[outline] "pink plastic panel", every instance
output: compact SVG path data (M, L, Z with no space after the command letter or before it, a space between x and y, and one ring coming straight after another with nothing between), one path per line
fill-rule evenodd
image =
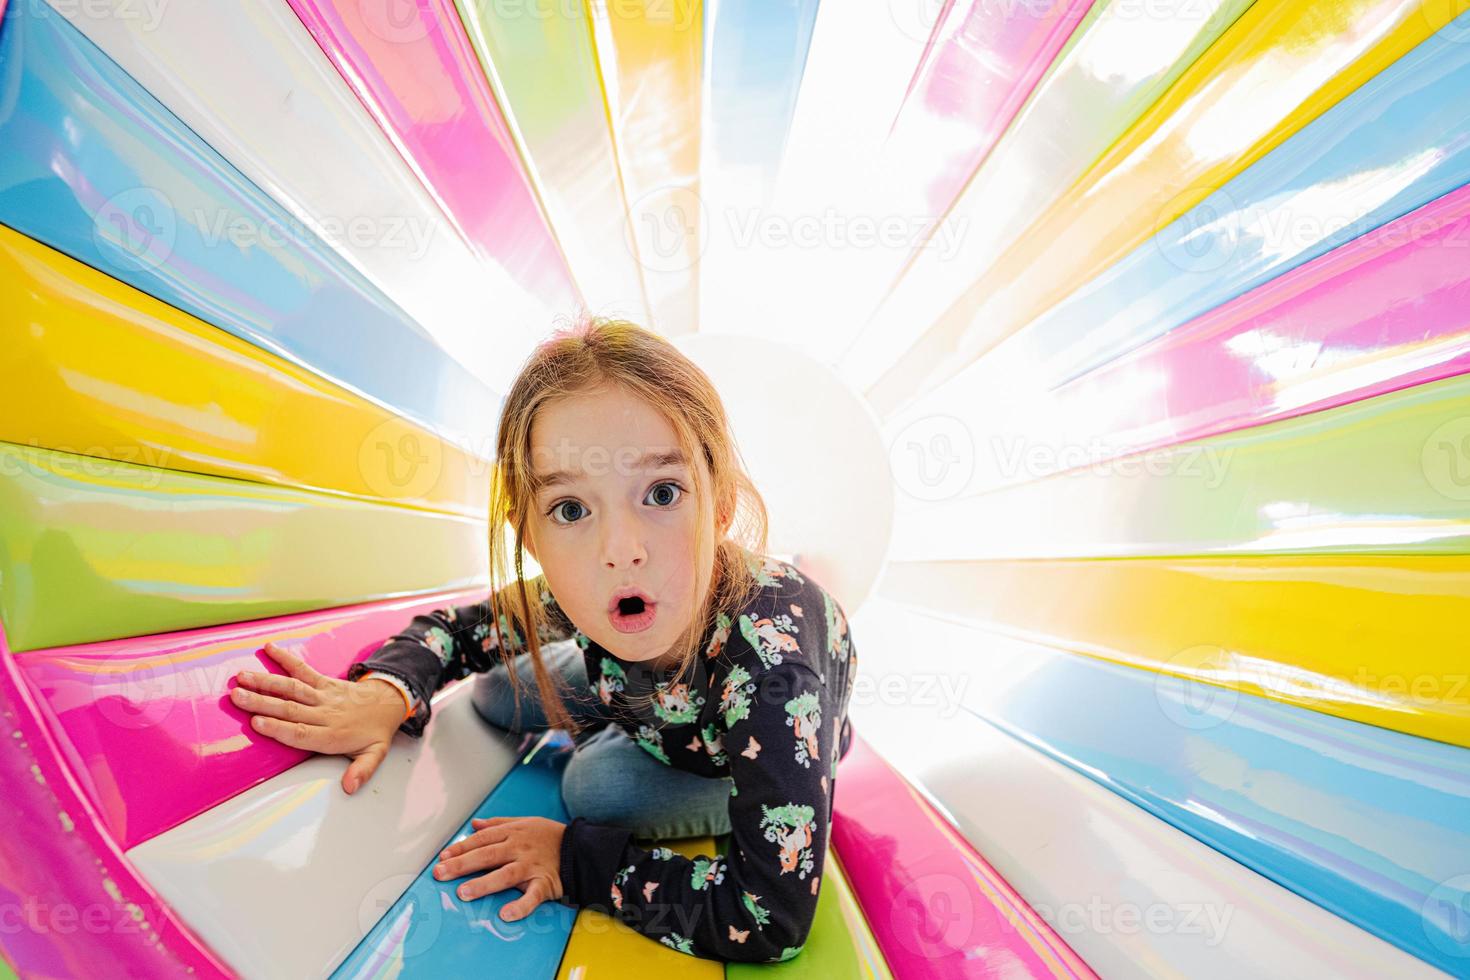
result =
M17 664L62 731L71 766L106 827L126 850L297 764L311 753L288 747L249 728L248 715L231 704L227 693L240 669L282 673L262 648L267 639L299 649L315 669L330 676L343 676L349 664L368 656L420 611L483 598L483 590L368 604L145 637L34 651L16 655Z
M0 785L4 785L4 805L0 807L0 904L20 914L10 919L23 927L5 929L5 955L22 977L145 977L211 980L233 976L189 930L162 898L138 875L106 828L65 762L43 709L27 686L0 631Z
M1108 445L1133 450L1229 431L1336 406L1470 371L1470 189L1467 185L1266 284L1050 394L1058 410L1075 419L1109 420Z
M474 249L504 268L512 279L555 311L566 311L578 296L562 255L543 217L509 130L451 0L289 0L293 9Z
M1031 0L960 0L950 3L936 28L888 139L888 154L901 158L910 153L924 171L908 173L909 179L922 176L926 203L925 214L937 222L1011 122L1057 54L1092 6L1094 0L1057 0L1039 3Z
M1050 390L1031 380L1046 363L1042 352L1026 349L1024 332L997 348L964 376L965 385L948 386L889 424L898 433L919 414L951 414L997 436L999 446L1023 437L1028 445L1088 448L1087 463L1223 434L1322 411L1470 372L1470 186L1465 186L1321 256L1076 379ZM1050 472L1000 467L1002 455L977 454L977 472L966 493L977 493Z
M841 761L840 790L835 793L832 840L886 960L898 980L930 978L1096 977L1091 969L937 811L855 732L850 754Z

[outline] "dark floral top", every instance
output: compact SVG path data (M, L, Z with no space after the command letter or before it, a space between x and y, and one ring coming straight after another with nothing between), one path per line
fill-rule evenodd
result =
M590 685L609 716L658 761L680 769L732 780L728 852L689 859L665 847L635 847L632 830L572 819L563 837L561 864L564 901L576 907L597 907L645 934L690 955L737 961L780 961L799 954L813 921L828 846L837 760L847 753L853 733L847 715L857 660L842 607L821 586L786 561L744 553L761 587L733 618L721 617L705 635L692 674L674 684L674 673L620 660L576 628L557 605L542 576L527 582L532 595L539 594L551 622L540 635L543 642L573 638L583 651ZM414 711L400 729L418 738L430 718L429 697L447 682L489 669L502 660L486 602L419 614L370 658L349 668L349 681L375 670L401 679L415 696ZM503 629L514 643L524 640Z

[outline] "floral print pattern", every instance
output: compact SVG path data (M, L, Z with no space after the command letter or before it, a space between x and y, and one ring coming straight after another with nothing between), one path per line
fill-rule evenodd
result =
M721 697L720 708L727 728L749 716L751 696L755 689L750 673L741 665L732 668L725 680Z
M617 693L625 690L627 679L625 673L615 660L609 657L604 657L601 661L600 675L596 687L599 698L604 705L611 705L613 696Z
M656 686L656 700L653 706L654 713L665 722L673 724L685 724L697 720L706 699L696 691L692 693L687 682L658 682Z
M795 740L795 759L798 764L809 768L812 759L819 759L819 746L816 731L821 722L820 701L815 692L808 692L786 702L785 709L788 716L786 720L787 725L792 727Z
M528 583L544 604L545 622L538 639L575 639L587 668L588 684L610 717L659 763L708 777L730 777L730 834L723 853L686 857L665 846L638 847L628 829L572 820L563 836L563 900L572 905L601 907L643 934L685 954L737 961L778 962L799 955L815 913L829 841L838 762L852 735L847 713L857 661L842 608L817 582L780 559L746 553L747 564L761 586L744 607L714 619L694 661L678 676L618 658L569 623L541 578ZM501 657L486 602L418 616L368 660L349 668L349 680L377 667L403 679L421 701L402 729L417 737L428 720L430 695L447 681L499 664ZM522 639L502 617L501 630L517 648Z
M741 633L757 653L763 666L769 668L782 662L783 655L797 652L800 648L795 636L797 629L790 614L756 620L743 614L738 621Z

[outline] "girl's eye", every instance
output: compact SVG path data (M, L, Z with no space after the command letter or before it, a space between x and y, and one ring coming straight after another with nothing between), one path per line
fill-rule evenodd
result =
M566 500L554 505L548 513L548 516L553 516L553 523L564 524L576 523L576 518L574 517L566 521L557 521L554 515L561 513L565 516L564 509L568 507L577 508L579 511L584 508L580 502L573 500Z
M563 526L568 526L578 521L585 511L585 507L577 500L569 499L554 504L547 513L554 523ZM670 481L662 481L651 488L647 499L652 498L655 506L670 507L679 501L686 491L678 483ZM566 508L576 508L570 517L567 513ZM557 515L561 516L564 520L558 520Z
M670 506L678 500L683 494L683 489L679 484L669 481L665 481L655 485L650 490L650 497L659 491L666 488L671 492L677 494L671 499L667 499L667 494L661 494L660 497L665 499L661 499L657 501L658 506Z

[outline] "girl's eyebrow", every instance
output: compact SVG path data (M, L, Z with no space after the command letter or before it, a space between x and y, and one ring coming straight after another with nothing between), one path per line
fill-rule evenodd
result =
M674 451L650 452L646 453L633 464L635 469L661 469L688 464L686 458L681 451ZM545 475L533 474L537 482L537 492L553 486L575 483L584 477L580 471L559 470Z

